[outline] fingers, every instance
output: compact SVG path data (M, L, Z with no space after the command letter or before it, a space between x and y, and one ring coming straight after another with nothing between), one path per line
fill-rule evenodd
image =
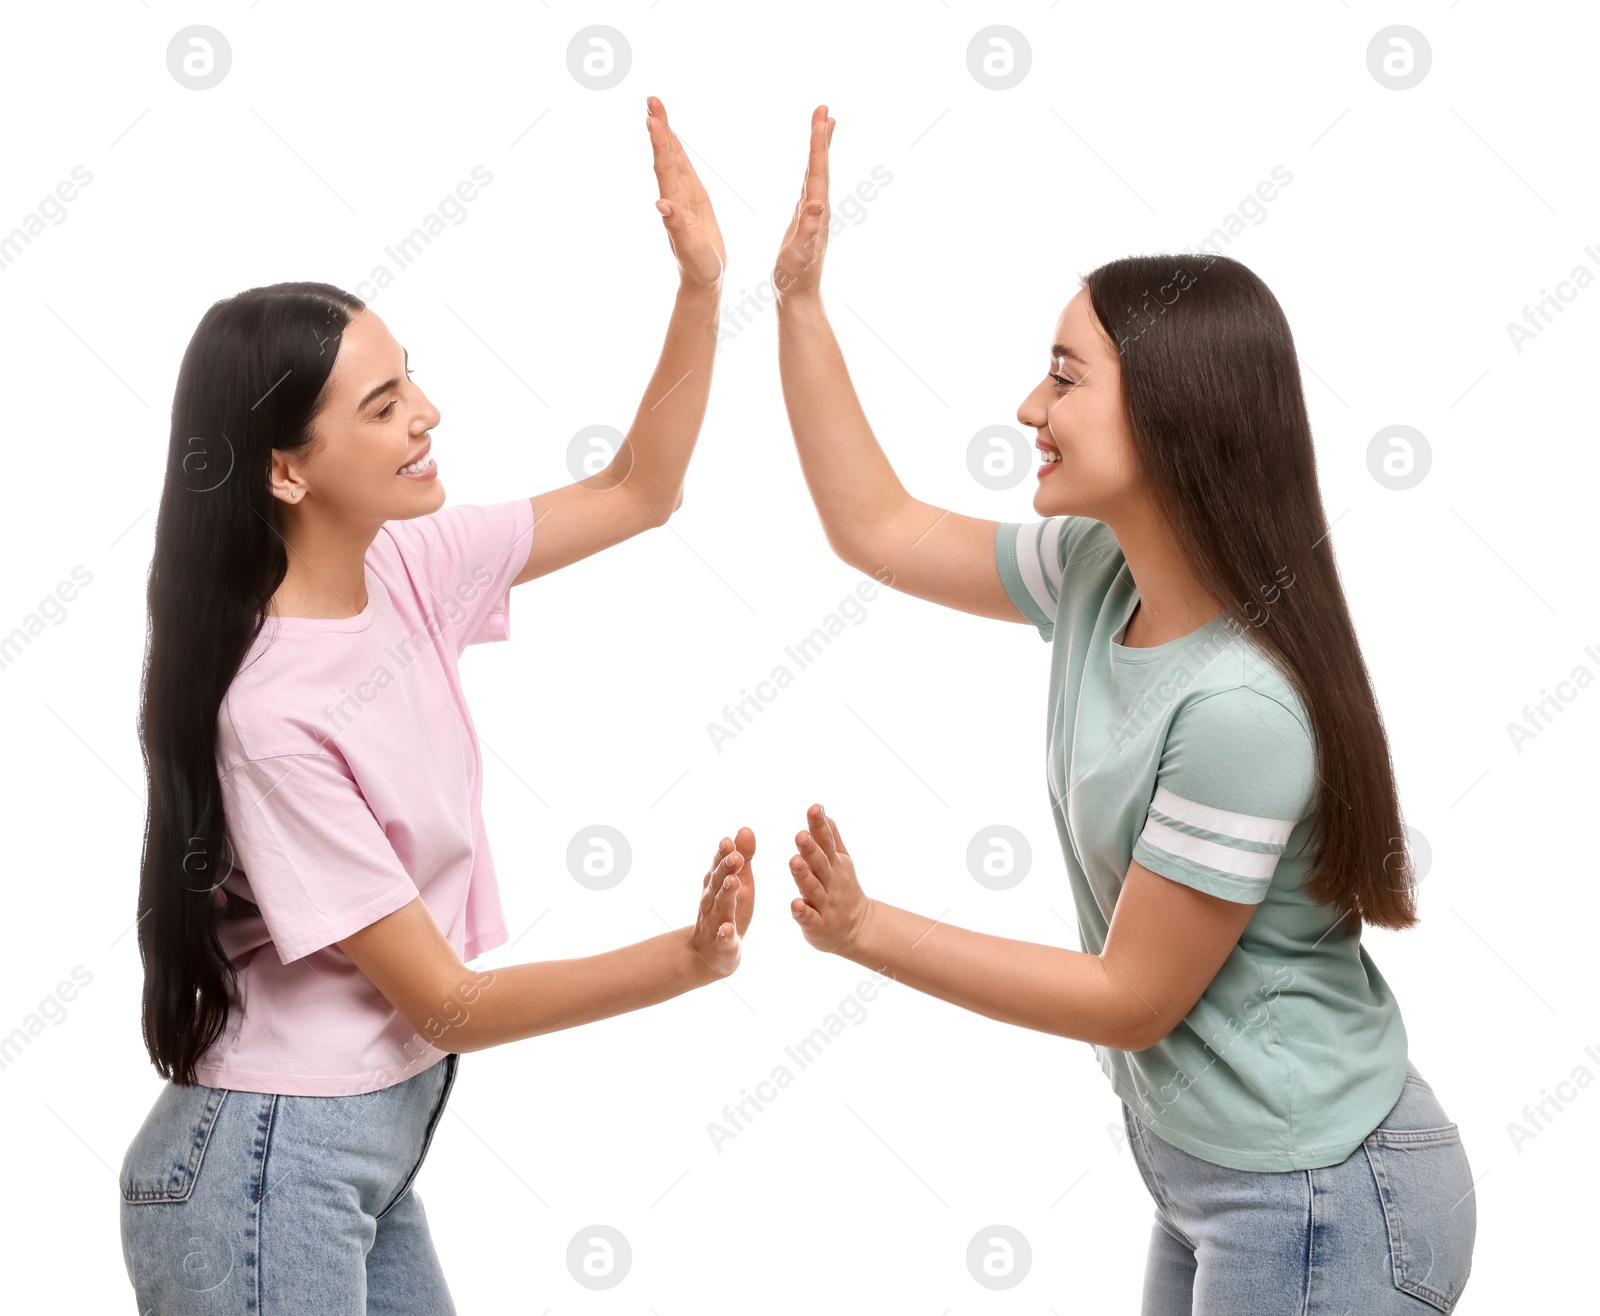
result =
M726 885L713 905L712 920L717 926L717 934L719 941L734 943L737 939L736 902L738 889L736 876L732 887Z
M680 139L670 125L664 105L657 97L647 96L648 115L647 122L655 152L656 169L661 198L666 200L676 214L684 209L710 211L709 198L688 157Z
M832 870L828 857L819 845L811 832L802 830L796 837L797 856L823 886L827 887L832 876Z
M756 842L753 830L747 826L739 829L736 839L731 843L743 857L743 864L740 871L741 883L748 886L752 880L750 868L755 852Z
M724 836L719 843L707 872L705 880L706 886L702 889L709 889L709 885L714 876L720 881L722 875L718 873L719 867L733 846L732 842L728 837Z
M737 940L736 911L737 899L741 885L737 870L742 866L743 856L735 850L724 856L717 868L724 874L717 879L717 886L712 900L709 921L715 924L719 941L733 942Z
M834 820L831 815L827 815L827 821L832 834L837 853L848 855L848 850L843 841L842 836Z
M673 189L673 178L674 162L670 129L666 127L665 110L657 98L648 96L647 131L650 137L653 155L653 164L657 178L659 195L670 200Z
M709 199L679 137L667 122L665 109L658 98L652 98L660 109L663 124L666 128L674 154L675 177L685 193L684 200L690 208L709 210Z
M735 849L729 848L725 853L721 853L708 872L702 886L702 906L709 904L714 906L715 902L722 894L729 876L738 873L743 864L743 856Z
M828 196L829 179L828 162L828 144L831 132L826 105L814 109L812 121L805 194L808 201L820 200L826 203Z
M682 225L685 210L693 205L694 190L684 175L692 173L675 134L668 125L664 106L657 97L647 97L648 109L647 128L650 133L653 151L653 163L657 178L659 198L668 204L671 213L662 217L669 228Z
M835 835L823 808L820 804L814 804L807 812L809 834L824 854L830 865L837 862L838 852Z
M825 105L816 107L813 113L806 175L784 245L784 261L792 278L797 278L820 260L827 243L827 220L829 179L827 149L832 129Z
M809 903L819 903L826 898L826 888L811 866L802 855L796 855L790 862L791 874L802 897Z

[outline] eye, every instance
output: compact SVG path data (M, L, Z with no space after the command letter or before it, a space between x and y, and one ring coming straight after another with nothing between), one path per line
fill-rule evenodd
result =
M376 418L381 419L387 418L397 404L398 399L394 399L376 414ZM409 380L412 377L414 372L408 367L406 369L406 375Z
M1070 385L1074 385L1076 381L1070 380L1058 374L1052 373L1049 377L1060 386L1065 387Z

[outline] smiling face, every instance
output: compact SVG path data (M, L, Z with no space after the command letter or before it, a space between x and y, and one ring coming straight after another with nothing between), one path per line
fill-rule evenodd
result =
M291 507L334 515L342 519L376 524L430 513L443 505L446 495L431 458L431 430L441 415L411 379L406 353L376 314L368 308L354 315L340 336L335 361L323 392L323 404L313 423L318 442L309 456L273 452L272 471L274 494ZM420 462L422 468L402 474L402 468Z
M1122 398L1120 360L1115 347L1098 322L1085 287L1074 296L1059 316L1050 348L1049 371L1018 408L1018 422L1035 430L1042 461L1036 476L1033 506L1039 516L1082 515L1109 522L1119 507L1138 494L1141 482ZM1059 453L1060 460L1045 462Z

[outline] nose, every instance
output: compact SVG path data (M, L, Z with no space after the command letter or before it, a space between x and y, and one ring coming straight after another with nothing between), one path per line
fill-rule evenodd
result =
M1020 424L1037 431L1046 429L1048 425L1048 413L1045 398L1047 381L1044 381L1027 395L1019 405L1016 415Z

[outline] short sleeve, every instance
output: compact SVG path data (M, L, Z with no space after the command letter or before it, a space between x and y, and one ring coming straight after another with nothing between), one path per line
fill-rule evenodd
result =
M418 898L419 892L343 762L333 755L304 754L244 760L220 777L225 819L234 864L249 884L248 898L257 906L281 961L286 964L336 942Z
M1015 605L1038 630L1043 640L1052 641L1057 616L1067 557L1092 520L1076 516L1057 516L1030 523L1002 522L996 532L996 561L1004 588Z
M530 554L534 522L531 501L525 497L499 503L454 505L425 516L386 523L380 533L389 534L425 614L436 619L438 631L450 633L458 656L470 644L509 639L509 590Z
M1143 830L1136 840L1131 857L1151 871L1224 899L1251 904L1263 901L1295 824L1311 813L1316 775L1312 739L1297 714L1276 699L1245 685L1201 698L1179 710L1169 728Z

